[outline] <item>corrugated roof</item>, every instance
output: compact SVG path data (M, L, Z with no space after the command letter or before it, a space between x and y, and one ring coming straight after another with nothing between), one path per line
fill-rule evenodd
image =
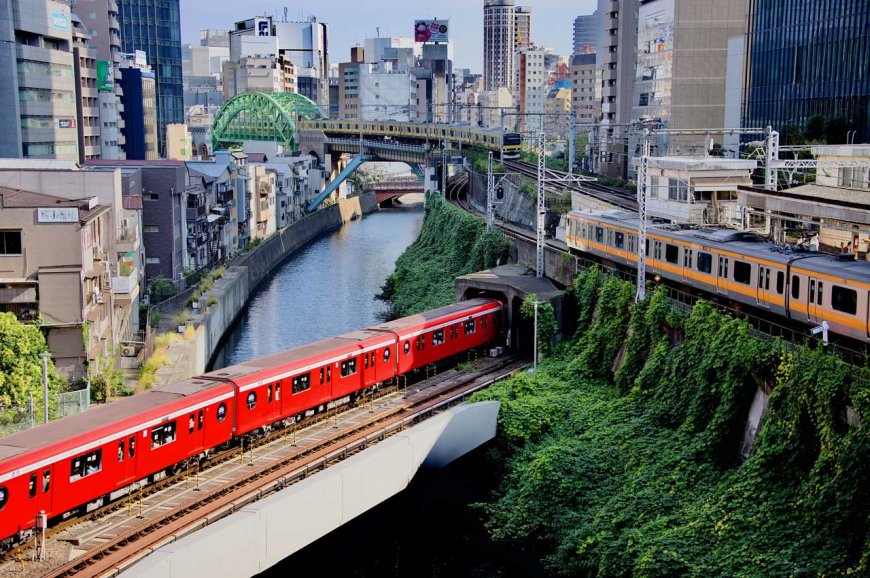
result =
M807 184L785 190L784 192L793 195L815 200L847 201L853 203L859 203L870 207L870 190L865 190L826 186L815 184Z
M228 165L224 164L220 164L210 161L191 161L187 163L187 168L192 172L207 177L215 179L220 177L224 173L228 171Z

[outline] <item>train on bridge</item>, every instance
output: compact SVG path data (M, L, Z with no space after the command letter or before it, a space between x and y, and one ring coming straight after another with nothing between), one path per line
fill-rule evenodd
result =
M219 448L231 446L293 424L300 419L356 400L385 383L445 359L479 348L502 338L506 316L500 300L474 299L220 369L191 379L120 400L0 439L0 550L6 550L29 539L40 511L52 522L94 510L111 501L128 495L130 489L150 484L181 468L198 466Z
M831 332L865 344L870 343L870 262L854 260L852 255L832 255L792 249L764 241L756 233L717 228L685 227L659 224L649 226L645 248L647 273L721 300L751 307L802 324L818 326L826 322ZM566 241L570 248L603 261L636 270L638 259L638 215L634 211L571 211L567 217Z
M404 141L428 140L436 143L443 140L454 142L461 141L469 145L477 145L488 150L503 151L504 160L520 158L522 138L519 132L506 132L470 126L465 127L445 124L374 121L334 120L311 120L299 122L302 130L318 130L330 135L340 135L353 138L360 135L373 136Z

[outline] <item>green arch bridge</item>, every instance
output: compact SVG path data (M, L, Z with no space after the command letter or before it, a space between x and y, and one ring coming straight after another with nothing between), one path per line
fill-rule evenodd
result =
M224 104L212 125L212 139L214 150L226 149L245 141L267 141L276 142L292 150L296 149L296 123L300 120L314 120L327 118L325 114L313 101L302 95L294 93L279 93L247 92L236 95Z

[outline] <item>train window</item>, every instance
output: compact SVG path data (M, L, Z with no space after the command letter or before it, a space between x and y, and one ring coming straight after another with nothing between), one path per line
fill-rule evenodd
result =
M4 509L8 501L8 489L4 486L0 486L0 512Z
M445 334L444 329L433 332L432 337L432 343L436 346L444 343L445 339Z
M368 369L369 365L369 358L367 354L365 354L363 355L364 361L364 368L367 369Z
M718 274L719 278L723 279L727 279L729 275L728 276L728 271L729 259L721 256L719 258L719 267Z
M389 348L385 348L383 354L383 358L384 362L388 362L390 358L390 350Z
M648 258L650 255L650 243L649 239L646 239L645 242L645 254Z
M281 384L276 382L275 387L275 400L280 402L281 398Z
M818 283L817 301L817 305L822 305L823 303L823 284L820 280Z
M373 350L370 354L370 363L373 368L375 367L376 358L375 353Z
M176 440L176 422L172 421L163 425L153 428L151 434L151 448L155 449L173 442Z
M769 268L765 268L765 290L769 291L770 287L770 270Z
M227 412L227 407L225 403L221 403L218 407L217 412L217 418L218 422L222 422L226 418Z
M322 385L324 382L324 368L320 368L319 373L320 384Z
M815 280L811 279L810 281L809 296L809 304L813 304L815 301Z
M684 268L692 268L693 253L693 249L684 249L684 262L683 264Z
M347 377L356 373L357 371L357 359L349 359L341 362L341 377Z
M781 271L777 272L776 286L776 290L777 294L783 294L784 288L784 273Z
M204 422L204 414L203 410L199 410L198 415L197 424L197 428L198 430L202 430Z
M625 237L624 233L620 232L614 232L614 246L619 249L623 249L625 245Z
M800 295L800 279L797 275L793 275L791 283L791 295L793 299L799 299Z
M256 406L257 400L257 395L255 391L251 391L246 398L246 405L249 410L253 410Z
M101 471L102 465L102 450L98 449L73 459L71 463L71 470L70 481L72 482Z
M272 403L273 399L273 385L269 384L267 388L267 401L268 403Z
M854 290L835 285L833 285L832 290L831 305L834 310L840 311L851 315L855 315L857 311L857 292Z
M128 441L128 454L129 458L133 458L135 455L135 436L131 436Z
M665 244L665 257L666 261L673 264L677 264L679 259L679 246L671 244Z
M599 243L603 243L604 239L604 229L601 227L595 227L595 241Z
M465 322L464 326L464 330L466 335L473 334L475 331L475 322L473 319Z
M310 389L310 372L302 375L297 376L292 379L292 393L295 394L300 393L309 389Z
M117 460L119 463L124 461L124 454L125 456L124 447L124 441L122 440L118 442L117 453Z
M326 368L327 369L326 374L326 379L327 383L330 383L331 381L331 365Z
M749 285L751 284L751 265L741 261L735 261L734 270L734 280L742 284Z
M654 259L661 260L662 256L662 243L659 241L654 241Z
M189 417L188 423L188 427L189 433L193 433L195 429L195 418L194 414L190 414Z
M403 349L405 354L408 354L410 351L410 341L406 341L404 344Z
M48 493L50 489L51 473L51 469L44 469L42 478L43 482L43 490L42 488L43 493Z
M35 497L37 492L37 475L38 474L34 473L30 475L28 489L28 494L30 498Z

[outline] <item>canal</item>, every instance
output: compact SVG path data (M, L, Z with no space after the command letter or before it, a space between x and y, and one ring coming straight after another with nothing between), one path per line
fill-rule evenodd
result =
M414 203L382 210L357 221L352 221L338 231L315 241L289 258L257 290L216 356L214 369L242 362L310 342L348 332L378 323L387 306L375 298L387 277L392 273L396 259L417 237L422 226L423 204Z

